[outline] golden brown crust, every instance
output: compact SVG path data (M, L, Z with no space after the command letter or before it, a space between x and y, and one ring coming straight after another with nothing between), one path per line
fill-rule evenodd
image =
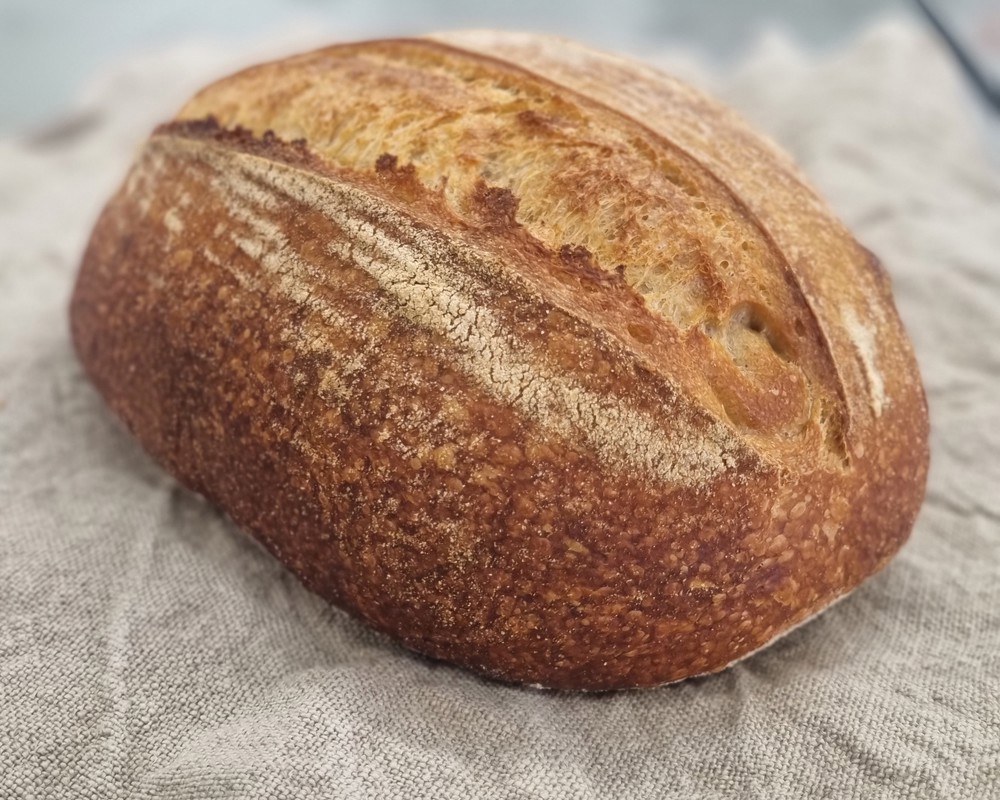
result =
M884 565L906 539L921 501L926 471L926 411L919 377L882 273L781 157L720 108L667 79L563 42L479 36L482 55L422 39L339 46L246 71L206 89L152 137L94 229L71 306L73 340L93 381L145 447L179 479L223 507L316 592L422 652L508 680L587 690L652 685L722 668L825 607Z

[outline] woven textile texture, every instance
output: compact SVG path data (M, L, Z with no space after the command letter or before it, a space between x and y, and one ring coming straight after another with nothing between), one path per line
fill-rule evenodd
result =
M775 37L764 39L740 68L713 76L686 63L674 66L728 101L790 150L853 231L886 262L925 377L932 414L932 469L927 500L910 543L886 570L822 616L722 674L655 690L601 695L562 694L503 686L410 654L316 599L211 506L179 487L147 458L104 408L73 356L66 324L66 302L89 227L148 127L234 59L196 45L133 61L103 77L63 126L0 147L0 797L176 800L340 798L685 798L1000 798L1000 173L985 147L984 126L956 71L932 39L900 23L879 26L837 53L813 58Z

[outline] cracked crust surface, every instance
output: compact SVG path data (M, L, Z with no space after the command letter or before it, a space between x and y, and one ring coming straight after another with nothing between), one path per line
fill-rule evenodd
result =
M75 346L97 387L147 449L184 483L218 503L315 591L417 650L505 679L558 687L597 689L653 685L720 669L826 607L884 565L906 539L922 498L927 458L925 405L918 373L878 263L839 225L784 157L720 107L662 75L563 41L476 32L439 41L397 40L337 46L244 71L204 90L153 135L100 219L85 255L71 310Z

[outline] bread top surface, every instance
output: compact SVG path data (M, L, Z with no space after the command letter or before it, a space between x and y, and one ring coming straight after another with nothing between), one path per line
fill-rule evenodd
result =
M223 129L242 128L261 138L269 131L284 142L303 141L313 160L311 168L348 182L386 168L407 170L413 181L397 202L412 201L413 182L436 201L425 207L425 221L440 228L494 232L493 252L530 243L574 265L598 298L532 268L530 259L510 259L509 267L568 312L616 339L639 361L729 430L761 458L784 469L842 471L865 449L872 427L896 398L912 398L920 383L881 268L830 213L783 154L756 135L732 113L684 85L651 70L559 40L533 36L467 32L439 40L395 40L336 46L246 70L201 91L177 115L180 122L214 117Z

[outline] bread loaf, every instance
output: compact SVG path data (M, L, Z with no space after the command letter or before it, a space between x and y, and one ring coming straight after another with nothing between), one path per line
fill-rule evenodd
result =
M917 368L878 259L855 241L783 154L721 106L668 76L561 40L525 35L472 33L336 46L246 70L208 87L151 136L93 230L71 303L72 332L79 356L96 387L145 448L182 483L219 505L313 591L419 652L510 681L581 690L649 686L721 670L811 617L882 568L906 540L922 499L928 459L926 405Z

